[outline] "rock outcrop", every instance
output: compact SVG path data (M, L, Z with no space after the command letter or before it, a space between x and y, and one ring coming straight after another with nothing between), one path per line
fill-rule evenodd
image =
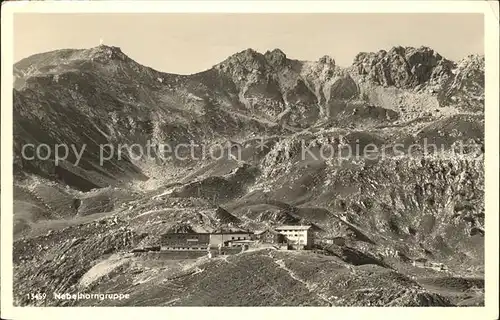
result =
M353 65L359 74L367 77L369 80L384 86L394 86L400 88L413 89L425 86L432 87L432 90L438 90L441 85L449 78L453 75L452 70L455 66L453 62L444 58L438 53L427 47L414 48L412 47L394 47L388 51L382 50L376 53L361 53L356 56Z

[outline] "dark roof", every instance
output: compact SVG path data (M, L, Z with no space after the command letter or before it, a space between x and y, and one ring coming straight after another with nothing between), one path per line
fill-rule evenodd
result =
M215 234L223 234L240 233L254 233L251 231L240 228L235 228L225 227L223 226L221 227L216 228L210 233Z
M185 223L178 223L173 225L168 229L167 233L195 233L195 232L189 224Z
M280 233L272 229L265 229L265 230L257 232L256 234L260 234L258 235L268 232L275 234L280 234Z
M210 234L254 234L254 232L252 231L219 231L215 232L210 232Z
M201 235L220 234L252 234L255 232L249 231L225 231L223 232L191 232L187 233L181 232L167 232L162 234L162 236L169 235Z
M311 226L309 225L284 225L282 226L276 227L275 230L307 230L311 228Z

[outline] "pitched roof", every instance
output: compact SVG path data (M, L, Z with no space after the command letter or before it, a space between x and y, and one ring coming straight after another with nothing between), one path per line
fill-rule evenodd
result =
M276 227L275 230L307 230L311 228L311 226L302 226L304 225L299 226L295 225L296 226L286 226L286 225L284 226Z
M212 232L209 233L214 234L238 234L236 233L244 234L253 233L252 231L239 228L235 228L217 227L219 228L215 228Z
M210 232L210 234L215 235L220 235L233 234L237 234L244 235L255 234L251 231L224 231L220 232Z
M264 230L256 231L255 234L257 235L261 235L267 232L274 234L275 234L279 233L275 230L271 229L266 229Z

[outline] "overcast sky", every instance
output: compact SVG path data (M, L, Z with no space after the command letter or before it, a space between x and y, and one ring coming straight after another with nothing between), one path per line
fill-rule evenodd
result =
M484 54L483 16L479 14L424 14L16 14L14 20L14 57L17 61L32 54L65 48L87 48L97 46L102 37L104 44L121 47L122 51L133 59L142 64L164 72L188 74L205 70L234 53L249 48L262 52L280 47L290 58L304 60L315 60L325 55L331 55L341 67L350 65L356 54L362 51L376 51L397 45L418 47L424 45L433 48L448 59L458 60L472 53Z

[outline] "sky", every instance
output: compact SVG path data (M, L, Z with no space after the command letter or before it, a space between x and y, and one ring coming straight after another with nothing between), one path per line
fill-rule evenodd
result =
M316 60L325 55L332 56L339 66L349 66L357 53L390 49L397 45L419 47L423 45L432 48L448 59L456 61L470 54L484 54L483 14L429 13L416 14L402 13L393 14L375 13L276 14L211 14L207 13L171 14L94 14L49 14L17 13L14 17L14 60L18 61L32 54L67 48L89 48L99 45L101 38L104 44L120 47L122 51L137 62L163 72L189 74L206 70L234 53L251 48L263 53L278 47L290 58L302 60Z

